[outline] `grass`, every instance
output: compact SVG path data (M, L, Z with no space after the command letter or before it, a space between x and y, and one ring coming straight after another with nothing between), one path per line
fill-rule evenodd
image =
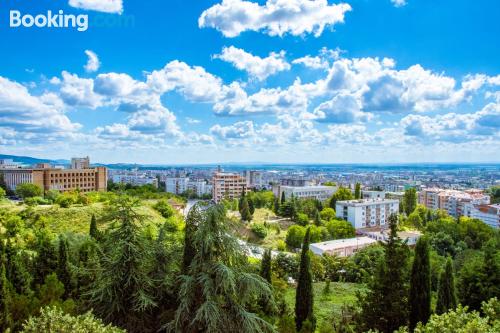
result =
M314 301L314 311L317 321L317 327L320 327L322 322L329 319L334 315L340 315L341 311L341 307L345 304L352 305L357 302L356 293L358 291L364 290L364 286L361 284L336 282L330 282L330 293L324 295L325 282L313 283ZM285 294L285 301L292 310L295 306L295 287L289 287Z

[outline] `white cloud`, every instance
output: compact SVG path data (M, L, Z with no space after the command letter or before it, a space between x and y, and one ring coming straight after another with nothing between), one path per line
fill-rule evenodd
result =
M229 47L224 47L221 54L213 56L214 57L233 64L238 69L248 72L249 76L257 79L261 81L265 80L269 76L281 71L289 70L291 66L285 60L285 51L278 52L280 53L271 52L268 57L262 58L235 47L231 46Z
M222 126L218 124L210 128L210 133L220 139L224 140L239 139L243 139L255 136L253 121L240 121L242 122L237 122L232 125L228 126Z
M372 114L361 111L361 106L359 101L355 96L347 94L339 94L329 101L321 103L319 106L314 109L313 113L317 121L328 123L343 123L364 122L373 118Z
M201 123L201 120L192 118L191 117L187 117L185 118L187 123L192 124L197 124Z
M313 57L309 55L296 59L291 62L294 64L301 64L305 66L306 67L314 69L322 69L324 70L329 68L329 62L324 59L318 56Z
M87 10L91 10L96 11L108 13L116 13L121 14L123 11L123 4L122 0L69 0L69 5L73 7Z
M99 69L101 64L96 53L90 50L85 50L85 54L87 55L88 59L88 60L84 68L87 72L95 72Z
M60 89L60 95L63 101L68 105L74 107L82 107L95 108L102 105L102 98L98 95L94 93L94 83L92 79L86 79L78 77L76 74L71 74L63 70L62 77L63 78Z
M391 0L391 1L395 7L402 7L406 5L407 5L407 0Z
M147 76L147 84L155 91L160 94L170 91L175 90L179 91L184 97L191 101L200 102L212 102L216 101L221 90L222 80L219 78L205 71L204 67L194 66L190 66L183 62L175 60L167 64L163 69L154 71Z
M344 22L345 13L351 10L351 6L345 3L328 5L327 0L269 0L262 6L255 2L240 0L223 0L221 4L216 4L202 13L198 21L200 28L209 27L217 29L226 37L235 37L245 31L263 31L271 36L282 36L286 34L290 34L295 36L312 33L316 38L320 36L326 27Z

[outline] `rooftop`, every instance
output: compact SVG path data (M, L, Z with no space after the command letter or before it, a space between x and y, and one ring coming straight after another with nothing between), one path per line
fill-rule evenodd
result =
M317 243L310 244L310 247L313 248L319 249L323 251L329 251L342 248L355 246L372 244L378 242L372 238L366 237L354 237L356 238L342 239L329 241Z

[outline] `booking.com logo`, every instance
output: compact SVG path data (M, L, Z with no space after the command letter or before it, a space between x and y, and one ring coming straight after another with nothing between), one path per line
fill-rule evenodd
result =
M133 28L135 25L135 17L131 15L121 15L95 14L90 19L88 14L81 14L77 15L73 14L67 14L62 10L55 12L48 10L46 13L33 15L31 14L25 14L18 10L10 10L9 23L10 28L40 28L59 29L64 28L69 29L71 28L81 32L87 31L90 26L94 28Z

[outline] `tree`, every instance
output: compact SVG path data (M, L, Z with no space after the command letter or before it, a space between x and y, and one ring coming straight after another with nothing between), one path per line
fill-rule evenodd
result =
M270 284L271 284L271 264L272 258L270 249L266 249L264 253L262 258L261 265L260 276L264 279Z
M409 322L409 327L411 331L416 327L417 323L425 324L431 315L431 278L430 271L429 244L427 238L421 236L416 243L415 252L415 257L413 263L410 279L410 286L409 301L410 305Z
M281 199L281 205L283 205L286 201L286 199L285 192L282 192Z
M407 216L409 216L415 209L417 205L417 193L415 188L410 188L406 190L405 191L403 198L403 209Z
M27 183L23 183L25 184L20 184L16 186L16 194L23 199L31 198L33 197L42 196L43 192L42 188L39 186L35 184Z
M397 236L397 226L398 218L396 214L392 214L389 218L390 233L387 242L383 245L384 249L384 257L378 263L374 277L368 281L367 288L367 292L358 294L358 298L361 310L360 315L361 324L365 330L372 329L377 329L382 332L391 333L401 326L406 325L408 318L408 302L407 269L408 250L406 244Z
M276 198L278 197L274 198L273 211L275 214L279 214L280 212L280 202L278 198Z
M6 272L4 260L3 253L0 253L0 332L6 332L12 325L12 321L9 308L10 294L8 285L8 281L6 277Z
M293 225L287 230L286 241L287 245L291 247L292 248L300 248L306 232L305 228L301 226L297 225Z
M193 258L187 274L182 276L178 298L180 303L175 314L174 320L167 325L168 329L180 332L206 332L210 333L221 332L272 332L274 327L249 310L249 304L256 299L267 299L273 304L270 285L261 277L246 271L247 259L236 238L230 235L225 218L225 211L223 206L217 205L209 208L203 212L203 218L193 236L193 243L196 253Z
M96 279L91 285L90 290L85 294L88 296L90 305L100 317L106 321L124 328L129 332L147 331L147 327L152 324L148 317L148 313L155 305L155 285L150 275L152 258L151 253L147 246L147 240L138 225L144 220L143 216L136 212L137 201L125 196L120 196L113 200L107 210L105 219L118 225L107 236L103 248L99 271Z
M353 196L351 190L347 188L345 188L341 186L337 191L337 192L333 194L330 200L330 207L334 209L336 208L336 201L352 200Z
M331 239L342 239L355 237L356 232L354 227L348 222L344 220L330 220L326 225L326 227L331 237Z
M361 185L360 183L356 183L355 187L355 191L354 198L357 199L361 199Z
M456 295L455 288L454 276L453 272L452 259L448 257L446 262L445 269L441 274L439 281L438 290L436 309L436 314L442 314L455 309L457 305Z
M251 216L253 216L254 212L255 212L255 208L253 200L250 197L246 200L248 201L249 211Z
M95 215L93 214L91 218L91 221L89 230L89 234L93 239L98 240L100 239L100 233L97 227L97 224Z
M0 200L4 199L6 195L6 191L1 187L0 188Z
M312 326L311 332L314 332L315 320L313 310L313 298L312 281L311 260L309 251L310 239L310 229L308 228L305 234L302 248L299 272L298 283L296 291L295 312L295 318L297 331L301 330L305 322L308 321Z
M193 242L194 233L196 232L197 227L202 221L201 207L199 203L196 203L191 209L188 213L185 224L186 223L184 231L184 247L182 265L181 270L182 274L187 274L189 267L194 256L196 254Z
M242 221L248 222L252 220L252 216L247 198L244 196L241 201L240 207L240 212Z
M65 291L64 297L68 297L71 289L71 277L69 269L68 258L68 246L67 242L64 238L60 236L59 240L58 249L59 254L58 259L57 275L60 282L64 284Z
M34 279L35 284L43 284L46 276L53 272L57 269L58 258L55 247L53 246L51 236L47 230L44 228L39 231L37 235L37 239L36 250L37 254L34 265L35 270Z
M314 219L314 224L317 226L321 226L322 224L321 216L319 210L317 209L315 210Z
M30 317L28 321L23 326L21 333L37 333L41 332L48 333L72 333L76 332L89 333L125 333L125 331L110 325L104 325L101 320L94 317L90 312L83 315L74 316L64 313L65 312L56 306L42 308L38 317Z
M336 217L336 213L334 209L329 207L327 207L323 209L320 214L321 215L321 219L328 222L328 221L332 220Z

